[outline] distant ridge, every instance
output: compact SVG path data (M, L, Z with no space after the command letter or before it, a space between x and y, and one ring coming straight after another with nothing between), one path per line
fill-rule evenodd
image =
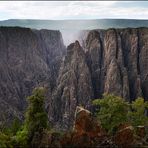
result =
M37 29L41 29L58 30L85 30L100 29L117 28L126 28L130 27L131 28L144 27L148 27L148 20L144 20L128 19L108 19L84 20L42 20L24 19L10 19L8 20L0 21L0 26L16 26L32 28Z

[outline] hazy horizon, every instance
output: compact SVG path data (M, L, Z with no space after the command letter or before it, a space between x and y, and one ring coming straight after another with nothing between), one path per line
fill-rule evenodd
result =
M59 30L62 34L63 39L66 46L75 41L76 40L78 40L80 36L80 32L83 30L103 29L114 28L126 28L130 27L134 28L141 27L148 27L148 20L127 19L96 19L78 20L46 20L28 19L8 19L10 20L0 21L0 26L10 26L15 27L13 26L25 27L33 29L38 29L38 30L42 29L55 30Z

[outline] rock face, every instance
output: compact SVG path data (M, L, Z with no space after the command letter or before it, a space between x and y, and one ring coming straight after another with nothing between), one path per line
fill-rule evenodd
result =
M133 147L135 141L134 140L134 128L131 126L126 126L121 128L120 129L120 130L116 132L115 137L114 135L114 140L117 146L118 145L120 147L126 148L127 147Z
M89 33L86 40L86 47L84 49L86 50L87 62L90 69L92 82L93 86L94 93L94 97L97 98L101 96L101 90L102 85L100 85L101 83L101 65L103 61L102 60L102 43L98 32L97 31L93 31Z
M75 120L73 130L71 133L65 133L65 136L64 134L61 140L61 144L63 148L64 147L70 146L78 148L79 147L89 148L90 147L105 147L105 148L109 147L113 147L114 145L110 138L107 135L107 134L95 117L93 117L90 111L85 109L82 107L77 106L75 114Z
M127 123L123 123L125 124L120 124L118 127L116 132L112 139L117 146L120 147L126 148L129 147L147 147L148 145L147 140L146 142L146 138L145 127L143 126L139 126L135 128L129 124Z
M57 82L57 87L53 95L53 111L51 117L55 118L52 120L60 122L64 124L62 125L68 126L69 124L73 123L75 109L78 104L83 106L86 108L90 108L90 102L92 97L93 99L93 90L91 81L91 77L88 66L87 66L85 54L83 50L78 41L74 43L70 44L67 48L67 55L66 55L61 67L59 75Z
M26 28L10 27L1 27L0 30L0 112L1 116L0 117L0 121L4 121L13 119L14 117L18 117L21 121L23 117L23 112L26 106L26 97L30 95L33 88L41 85L47 87L49 90L49 97L54 86L55 77L52 77L58 75L58 71L59 67L65 48L62 41L62 37L59 31L55 31L41 30L39 31Z
M92 116L91 112L81 107L79 107L77 106L75 114L75 119L74 128L73 130L79 135L85 134L89 136L91 138L105 136L106 134L106 133L102 128L99 122Z
M138 61L139 69L139 76L140 74L139 79L140 83L137 84L137 87L139 87L138 85L142 86L141 87L142 92L146 100L147 99L148 101L148 29L146 28L144 28L138 31L139 39L139 57L138 55L139 63Z
M68 46L67 50L67 54L65 58L61 67L60 72L57 83L57 88L54 93L53 98L53 103L54 111L51 116L51 120L58 121L67 125L73 117L74 111L77 105L81 104L87 108L93 98L97 98L101 97L103 93L112 93L115 95L120 96L129 101L131 101L139 97L144 97L146 101L148 98L148 87L147 83L148 75L147 76L148 70L148 49L147 45L148 35L148 28L140 28L134 29L119 29L97 30L90 31L87 36L84 42L83 38L83 48L79 45L78 41Z
M88 64L91 70L91 74L94 90L94 95L96 98L100 96L105 92L108 93L112 93L116 95L120 96L130 101L135 99L140 96L144 97L146 101L148 98L148 87L147 83L148 79L147 75L148 71L148 59L147 52L148 28L138 28L136 29L118 29L98 30L90 31L86 39L86 44L84 47L87 52L86 53Z
M82 48L78 41L69 45L66 52L60 31L42 30L33 30L25 28L11 27L1 27L0 30L0 105L0 115L1 113L0 121L7 119L11 119L16 115L19 119L23 119L23 114L26 104L26 98L31 92L34 87L41 85L47 87L49 91L47 95L46 106L48 112L49 120L54 123L57 123L64 126L67 128L72 125L74 118L74 113L77 105L81 105L87 109L91 109L91 100L101 97L103 93L112 93L122 97L129 101L131 101L142 95L148 101L148 28L143 28L131 29L133 28L121 29L95 30L83 32L87 37L82 38L83 41Z

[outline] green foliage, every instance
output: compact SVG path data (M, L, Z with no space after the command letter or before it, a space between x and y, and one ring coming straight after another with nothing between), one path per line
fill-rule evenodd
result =
M126 123L128 120L127 113L128 115L129 104L121 98L113 95L108 95L104 94L102 99L97 99L93 101L93 104L99 106L100 110L96 112L97 117L101 122L102 125L107 131L112 132L113 132L114 128L121 124L122 123Z
M3 147L3 148L7 147L11 148L15 147L28 148L32 145L33 147L34 143L39 143L42 131L44 130L42 129L46 129L48 128L47 123L47 115L44 108L44 99L45 89L44 89L41 87L40 87L33 90L33 94L29 97L28 98L28 107L26 112L25 121L23 125L21 125L21 124L17 118L13 121L12 126L8 127L5 127L5 125L1 125L0 128L0 148ZM40 136L37 136L38 135Z
M14 147L12 146L10 137L1 132L0 133L0 148L9 148L7 147L12 148Z
M25 148L26 147L27 148L28 146L28 139L29 141L28 136L28 132L26 128L23 128L23 129L17 132L15 137L14 138L14 143L20 147Z
M18 118L15 118L13 122L11 127L10 128L10 132L12 135L16 135L17 131L19 131L19 130L21 127L21 123Z
M148 118L145 114L146 109L148 109L148 103L146 100L145 103L143 98L137 98L136 100L131 103L131 110L128 115L131 122L133 126L136 126L143 125L141 126L148 125Z
M19 118L15 118L13 121L11 126L7 127L8 126L3 127L3 130L0 130L5 134L11 136L12 136L16 135L17 131L21 128L21 122L17 119Z
M33 94L29 97L28 98L28 106L26 114L26 116L24 124L22 128L23 129L18 132L17 133L16 138L15 138L19 146L20 144L21 146L22 147L28 147L34 137L36 133L38 133L40 134L44 128L45 129L47 126L47 115L44 108L44 96L45 90L41 87L39 88L34 89Z
M29 106L27 110L26 115L25 126L28 131L29 135L28 134L29 138L33 138L32 137L34 133L46 128L47 126L47 113L45 112L44 105L44 96L45 90L42 88L37 88L33 91L33 95L29 97L28 98L29 102Z
M148 125L148 118L145 114L146 109L148 109L148 102L143 99L144 98L139 98L134 101L130 104L123 99L119 97L112 95L108 95L104 94L102 99L97 99L93 101L93 104L100 108L96 112L97 117L101 122L102 126L108 131L111 132L119 125L125 123L130 123L134 126L139 126L139 125L143 126Z

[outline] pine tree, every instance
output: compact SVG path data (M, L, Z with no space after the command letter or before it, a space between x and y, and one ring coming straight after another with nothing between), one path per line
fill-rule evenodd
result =
M39 142L35 139L36 135L40 135L40 137L43 130L43 129L47 128L47 113L45 112L44 103L44 99L45 89L43 87L39 87L39 88L34 89L32 95L28 97L28 106L25 118L25 122L23 127L21 131L18 132L16 137L18 142L18 143L22 145L22 147L27 147L28 145L28 144L32 143L32 146L36 141Z
M45 89L41 87L40 88L36 88L33 92L33 95L29 97L28 96L29 105L26 113L26 117L25 124L26 128L29 132L29 137L32 138L32 136L33 136L35 132L40 132L47 127L47 113L45 112L44 105L44 97Z

